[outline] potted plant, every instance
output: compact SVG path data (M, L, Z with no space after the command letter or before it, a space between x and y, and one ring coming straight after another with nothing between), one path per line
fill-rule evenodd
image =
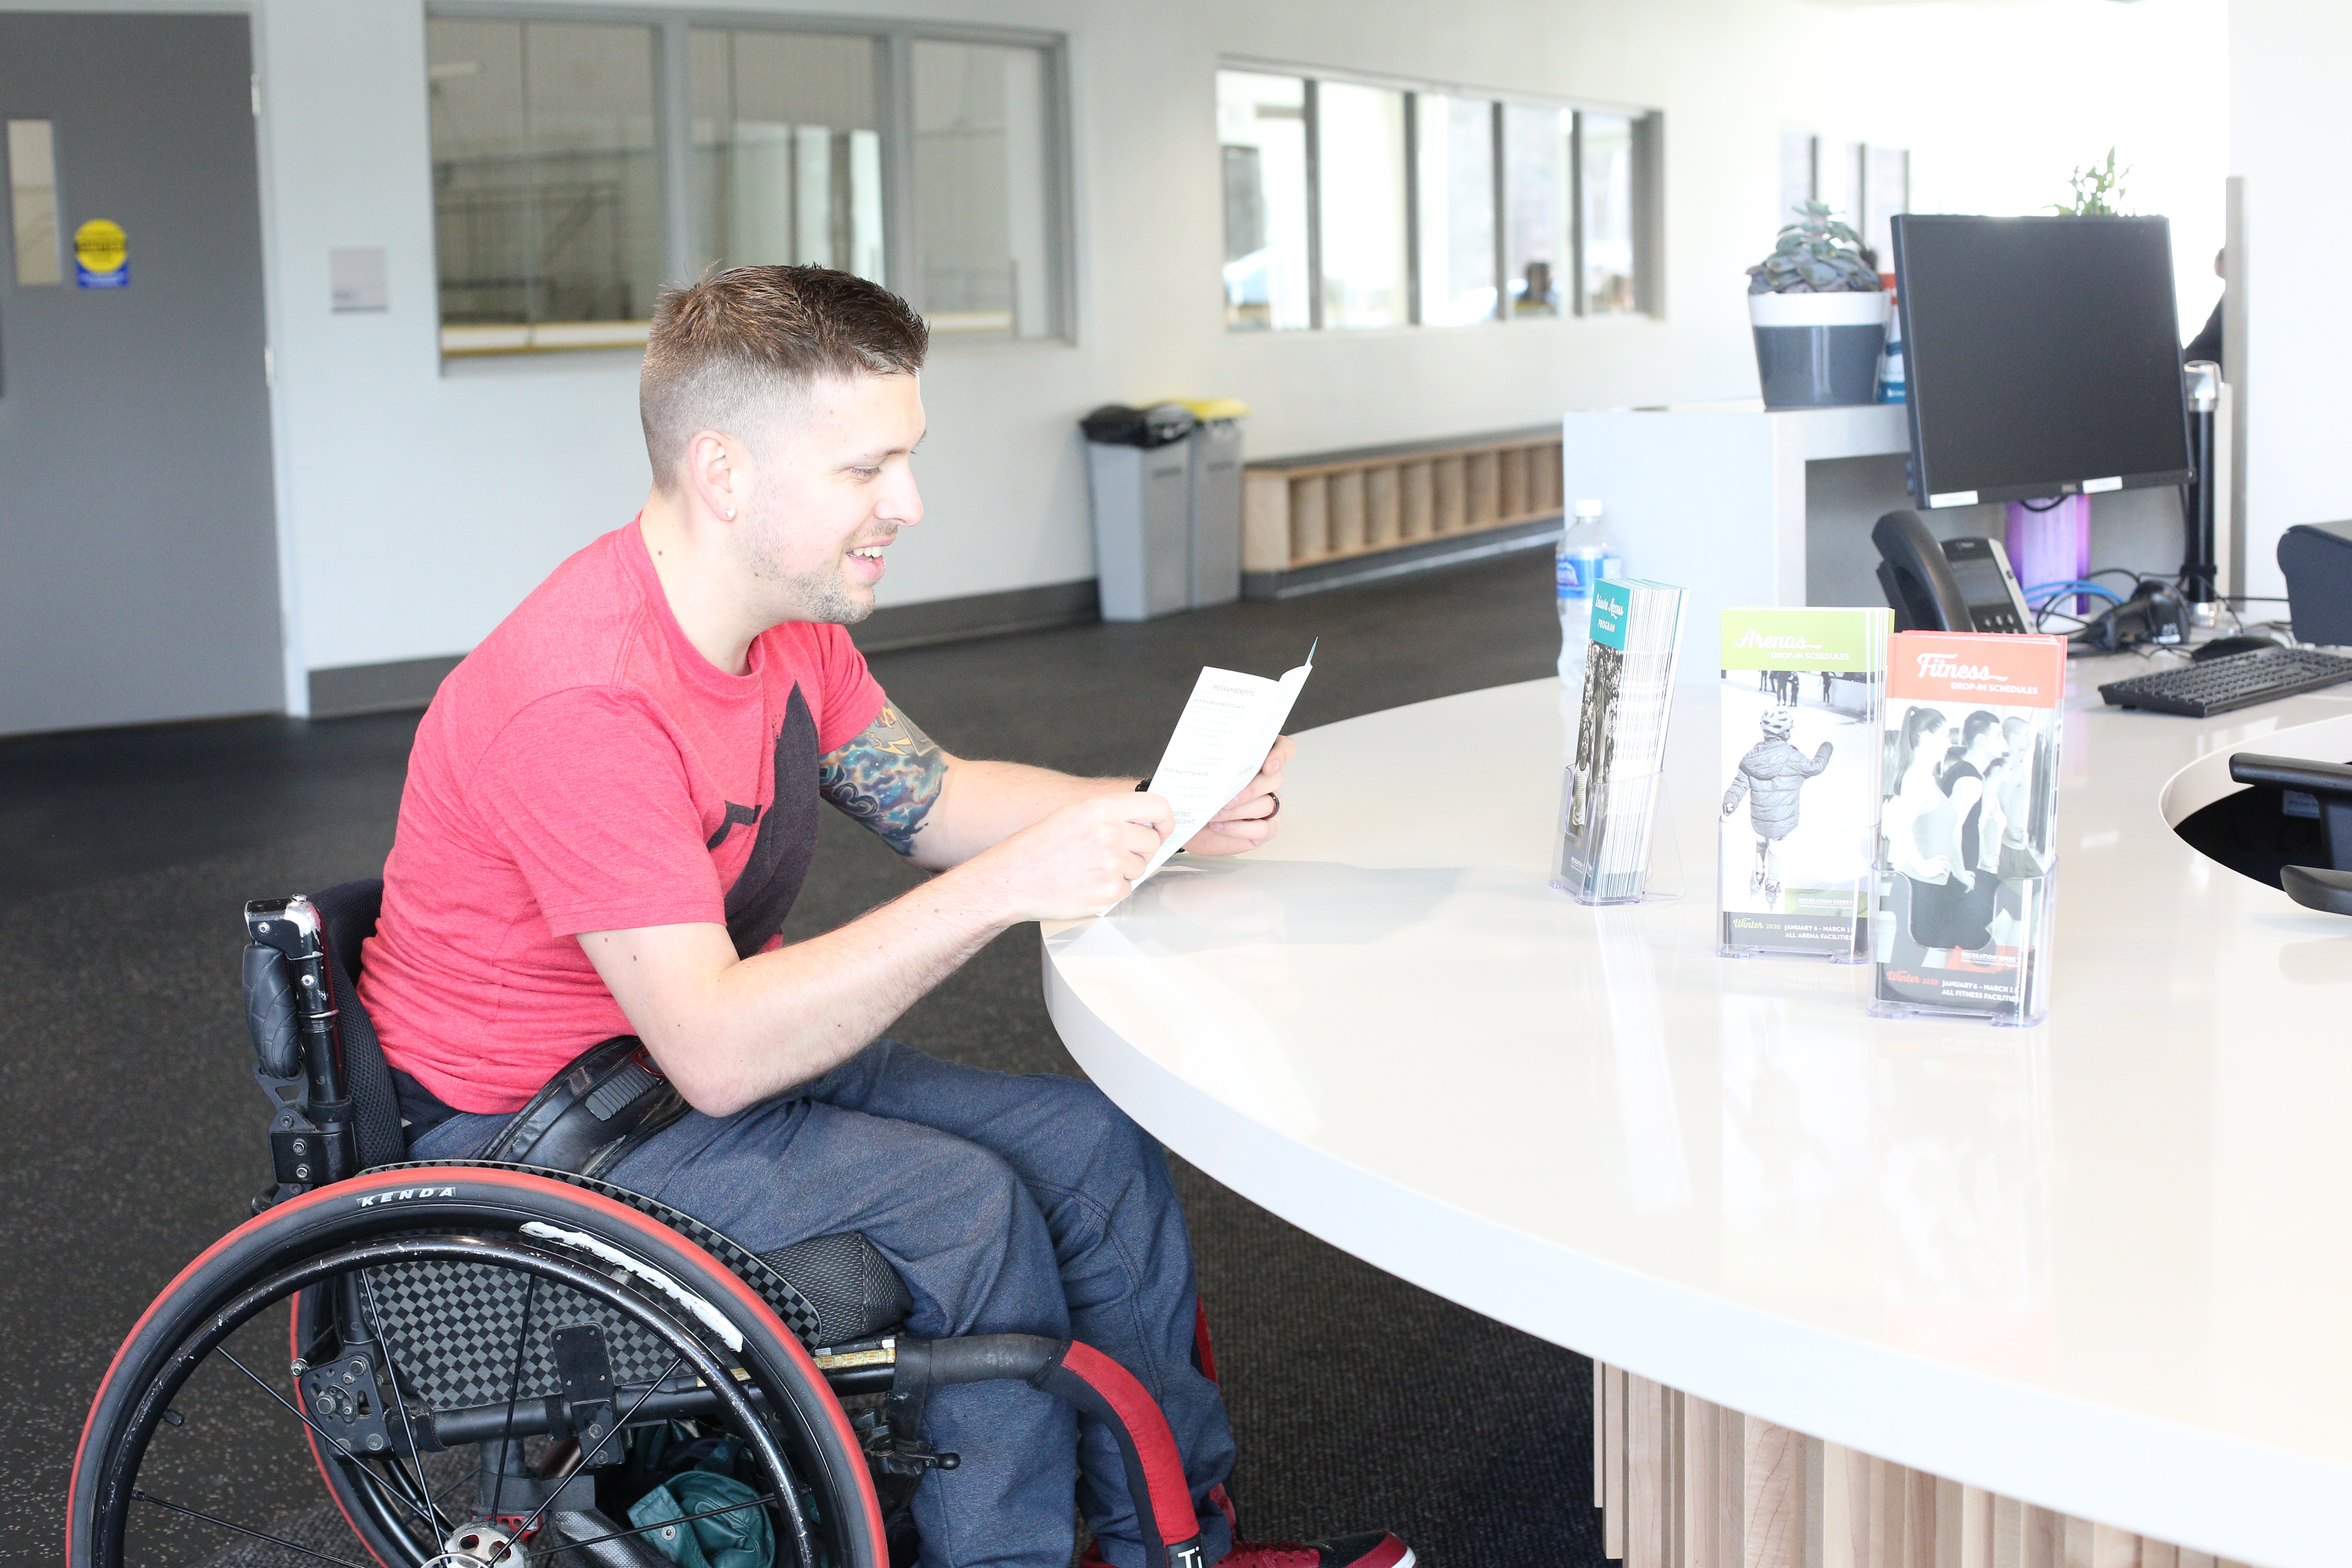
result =
M2076 167L2068 178L2074 199L2067 203L2052 204L2050 210L2055 215L2079 216L2125 216L2121 205L2125 197L2123 177L2131 172L2129 166L2117 168L2116 150L2111 146L2103 163Z
M1799 219L1781 229L1774 251L1750 269L1749 308L1765 405L1769 409L1874 403L1886 329L1887 297L1856 233L1820 201L1807 201L1795 209Z

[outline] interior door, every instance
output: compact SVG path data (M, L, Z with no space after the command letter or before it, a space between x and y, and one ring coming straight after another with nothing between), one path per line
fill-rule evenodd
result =
M6 119L7 249L0 255L0 734L282 709L284 705L249 25L245 16L0 14L0 117Z

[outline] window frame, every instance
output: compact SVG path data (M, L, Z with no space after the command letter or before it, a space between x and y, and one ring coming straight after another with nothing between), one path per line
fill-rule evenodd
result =
M696 29L863 37L877 44L875 92L881 142L885 286L907 299L919 279L919 250L921 228L912 178L914 45L919 41L1035 48L1042 56L1044 181L1052 330L1031 338L995 332L944 332L933 343L1071 345L1078 341L1069 46L1067 35L1038 29L944 22L907 22L836 15L615 5L562 6L520 0L430 0L424 19L579 24L643 27L652 34L656 142L664 279L674 282L694 275L695 232L690 34ZM583 342L531 342L537 322L505 329L526 340L512 345L450 349L440 316L436 202L434 303L441 362L643 346L646 322L558 323ZM610 334L582 333L583 326L611 327ZM429 110L430 74L420 74Z
M1328 69L1247 56L1222 55L1214 68L1297 78L1304 82L1309 321L1306 327L1260 328L1226 323L1226 332L1255 336L1300 336L1316 333L1418 331L1430 324L1423 321L1421 140L1422 100L1425 97L1484 101L1490 109L1496 311L1487 318L1452 326L1475 328L1538 321L1634 319L1662 321L1665 318L1663 216L1664 209L1664 110L1595 99L1539 95L1352 70ZM1325 80L1404 91L1407 321L1394 328L1328 328L1324 321L1321 215L1323 202L1318 88ZM1504 122L1506 105L1572 114L1568 143L1570 257L1558 286L1567 308L1552 315L1517 316L1508 309L1507 156ZM1631 195L1635 305L1628 311L1591 312L1584 292L1583 119L1588 112L1625 119L1632 125L1633 166Z

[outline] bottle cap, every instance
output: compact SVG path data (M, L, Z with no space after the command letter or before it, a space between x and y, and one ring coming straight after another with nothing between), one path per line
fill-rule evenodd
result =
M1574 505L1574 515L1580 519L1597 517L1601 515L1603 509L1601 500L1595 499L1579 499Z

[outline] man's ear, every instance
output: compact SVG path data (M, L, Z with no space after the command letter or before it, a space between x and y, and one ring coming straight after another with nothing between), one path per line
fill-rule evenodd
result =
M723 521L733 521L746 505L748 473L745 455L731 438L714 431L700 431L688 440L683 468L685 483L691 497L711 515Z

